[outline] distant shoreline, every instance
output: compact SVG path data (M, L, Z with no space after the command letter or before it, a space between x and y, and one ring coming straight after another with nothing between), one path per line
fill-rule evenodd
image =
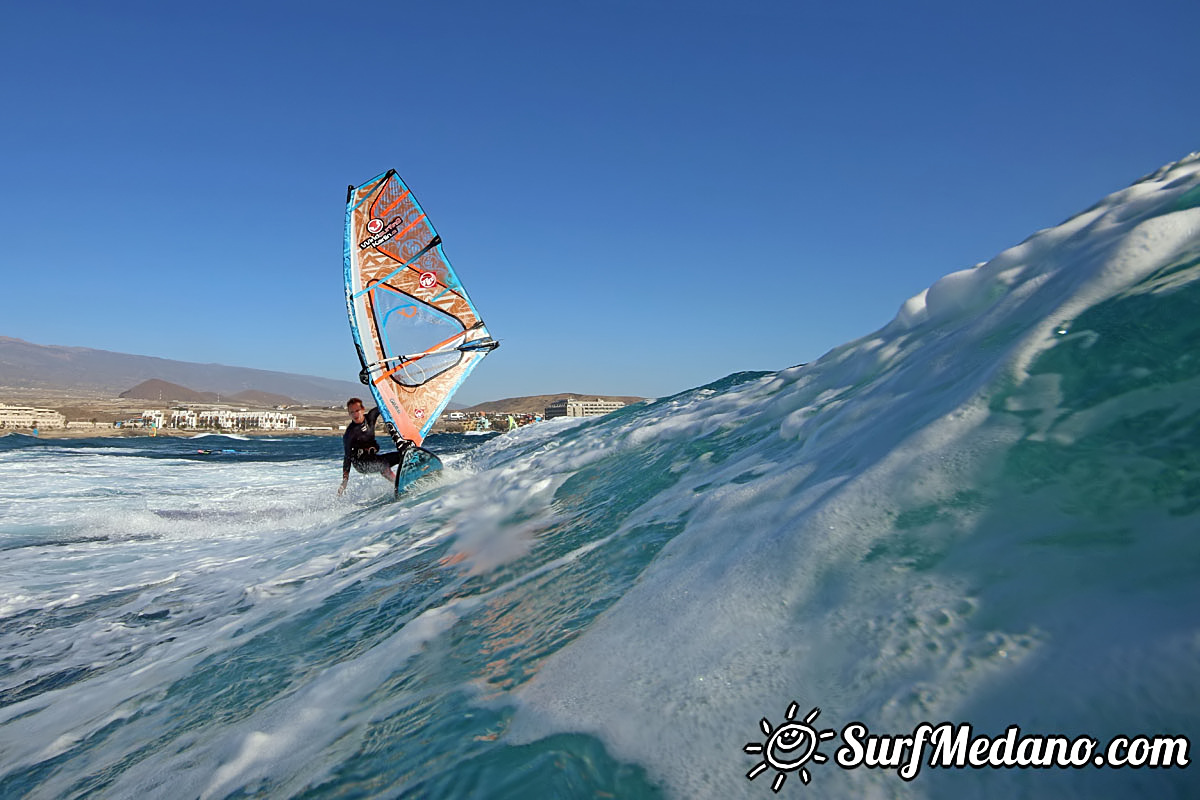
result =
M19 434L41 439L139 438L161 438L190 439L216 436L258 438L309 436L340 436L343 429L327 430L307 430L285 429L277 430L261 429L230 431L222 431L179 429L159 429L157 433L151 434L150 429L99 427L97 428L57 428L39 429L35 436L30 429L9 429L0 431L0 436L8 434Z
M151 429L133 425L113 428L114 422L139 419L147 408L161 408L180 404L188 406L207 405L188 402L111 396L96 391L0 386L0 404L46 409L58 412L77 427L39 427L37 439L67 439L161 437L188 439L208 435L226 435L251 437L340 436L349 420L343 406L287 406L287 413L294 414L300 429L237 429L181 428L159 427L153 435ZM504 416L541 415L547 405L558 398L592 398L621 401L627 404L639 402L645 398L571 393L510 398L482 403L462 410L473 418L483 413L502 423ZM431 433L447 433L460 432L471 423L471 419L451 419L449 413L436 422ZM0 429L0 435L11 433L33 435L31 427ZM96 427L85 427L88 422Z

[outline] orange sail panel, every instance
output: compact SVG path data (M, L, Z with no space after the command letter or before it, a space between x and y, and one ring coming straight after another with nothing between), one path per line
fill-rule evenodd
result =
M492 339L442 249L440 238L413 195L395 171L391 170L348 191L344 251L345 288L351 327L362 366L361 378L369 387L398 447L404 439L419 446L457 389L485 355L499 344Z

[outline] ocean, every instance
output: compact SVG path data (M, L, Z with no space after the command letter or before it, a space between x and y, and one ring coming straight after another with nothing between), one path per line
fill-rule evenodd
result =
M339 499L340 443L334 438L0 439L0 796L40 798L412 797L416 798L1199 797L1200 616L1200 157L1170 165L1066 221L907 300L891 323L804 366L743 374L593 419L544 421L496 437L434 436L447 468L392 502L381 478L356 475ZM916 751L920 770L901 769Z

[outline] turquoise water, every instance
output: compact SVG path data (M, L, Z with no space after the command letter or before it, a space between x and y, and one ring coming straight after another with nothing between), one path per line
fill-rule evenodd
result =
M1112 736L1200 734L1200 220L1197 161L1174 165L975 268L950 275L904 305L893 323L810 364L776 373L748 373L589 421L547 421L496 437L432 437L447 469L393 504L384 480L355 475L345 498L335 497L341 459L336 439L0 440L0 797L428 797L435 798L868 797L1190 797L1200 795L1198 769L926 769L907 783L894 770L838 767L833 738L804 769L746 776L760 758L742 748L768 738L759 721L783 724L792 702L822 730L862 721L876 734L909 734L920 722L969 722L976 732Z

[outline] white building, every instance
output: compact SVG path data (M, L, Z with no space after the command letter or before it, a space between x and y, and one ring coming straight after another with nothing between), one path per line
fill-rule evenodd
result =
M198 425L198 417L195 411L190 409L172 409L170 425L174 428L196 428Z
M196 413L196 420L193 424L197 427L216 427L224 429L247 430L276 430L295 429L297 425L295 415L277 411L258 411L219 409L215 409Z
M61 413L52 410L0 404L0 429L7 428L66 428L66 419Z
M553 402L545 407L545 418L550 419L558 417L579 417L603 415L624 407L624 403L617 401L610 401L598 399L585 400L565 398Z
M255 412L252 418L257 420L259 428L274 430L296 429L297 423L295 415L278 411L264 411L262 412Z

